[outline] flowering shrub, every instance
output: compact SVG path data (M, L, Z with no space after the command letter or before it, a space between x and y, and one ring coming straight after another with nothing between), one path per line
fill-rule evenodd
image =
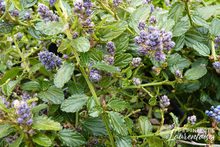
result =
M137 0L26 0L0 0L0 134L0 146L31 146L66 146L70 147L91 146L132 147L143 146L158 147L184 145L212 146L220 143L219 131L220 113L220 58L219 54L220 40L220 3L216 0L202 0L198 1L182 0L165 1Z

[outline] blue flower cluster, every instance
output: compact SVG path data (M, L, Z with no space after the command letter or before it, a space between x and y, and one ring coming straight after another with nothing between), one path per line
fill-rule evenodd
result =
M220 44L220 35L216 37L214 41L215 43L215 47L216 49L219 48Z
M137 58L133 58L131 63L133 67L137 67L141 64L141 60L143 60L139 57L135 57Z
M55 4L56 0L49 0L50 6L53 6Z
M210 110L206 110L205 112L207 116L208 115L210 117L211 117L218 122L220 122L220 105L216 106L218 107L211 106Z
M94 24L91 19L90 17L92 13L92 7L93 5L91 1L90 0L86 0L85 2L78 0L76 2L75 0L74 7L74 11L83 27L86 31L86 32L90 34L94 32L93 31Z
M144 3L148 4L153 0L144 0Z
M212 64L215 69L220 69L220 62L218 61L217 61Z
M11 10L10 12L11 16L16 17L20 16L19 15L19 11L15 9L16 10Z
M115 49L116 49L114 42L110 41L109 41L106 45L107 52L112 55L116 54L115 53Z
M165 51L169 51L171 49L175 46L175 43L171 40L172 36L172 33L170 32L166 32L164 29L160 30L157 28L153 26L149 26L147 30L146 29L142 29L142 24L139 24L140 32L139 36L136 36L135 38L135 42L139 47L138 52L142 55L147 55L150 57L154 57L156 61L164 61L166 58Z
M114 56L109 55L105 55L104 58L104 60L107 64L112 65L114 64Z
M182 77L182 73L178 68L175 72L175 76L178 78L182 78L183 76Z
M46 6L45 5L40 3L38 6L38 10L37 10L39 15L40 15L43 20L47 22L50 21L59 21L59 17L55 14L54 14L52 10L51 10Z
M0 14L4 13L5 11L5 4L4 0L0 0Z
M5 138L5 141L9 144L13 144L11 143L15 142L15 140L19 137L17 133L13 135L11 135Z
M40 60L43 65L44 65L47 70L51 70L57 67L61 67L59 66L63 63L62 62L61 58L57 56L53 53L48 51L40 51L42 52L38 53L39 60Z
M15 100L14 100L12 104L15 109L16 109L16 113L18 118L17 119L17 123L21 125L28 125L28 126L32 125L33 121L32 118L31 109L28 105L26 101L22 100L23 101Z
M4 104L6 108L9 108L10 106L10 102L8 102L4 96L0 96L1 102L2 103Z
M24 17L25 20L29 20L33 17L31 17L31 13L29 12L25 12Z
M116 8L117 7L121 4L119 3L122 3L122 0L113 0L113 4Z
M98 82L102 79L101 72L99 70L95 69L91 69L89 75L90 80L93 82Z
M169 106L170 104L170 98L169 100L168 96L164 95L160 98L160 106L161 108L165 108Z
M132 80L134 85L138 86L139 84L140 86L141 82L140 78L135 78L135 76Z
M195 115L191 115L193 116L188 116L187 120L188 122L189 123L193 125L195 124L197 119Z

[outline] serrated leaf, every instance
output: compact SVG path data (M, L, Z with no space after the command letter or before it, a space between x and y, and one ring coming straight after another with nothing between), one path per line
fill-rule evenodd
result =
M208 48L209 47L204 44L198 42L195 44L193 44L193 49L197 51L201 56L209 56L210 52L210 49Z
M58 88L54 86L52 86L46 91L40 92L38 95L39 98L46 102L48 102L54 104L60 104L62 103L64 99L64 95L63 90Z
M60 123L54 121L46 117L40 116L38 117L36 117L34 118L32 128L36 129L37 130L51 130L58 131L62 129L61 125L60 124Z
M15 25L14 25L10 23L4 22L0 22L0 33L5 34L12 32L13 29Z
M26 8L28 8L34 6L36 4L37 0L20 0L21 6L23 9Z
M3 124L5 125L0 125L0 138L2 138L8 135L14 131L14 130L12 126L8 124Z
M128 65L132 60L132 55L128 53L123 53L125 54L116 54L115 58L114 65L122 68Z
M37 91L41 89L39 88L41 88L39 83L36 81L31 81L24 83L21 88L23 89L21 90L30 91Z
M184 3L180 2L175 2L177 3L172 4L172 6L170 10L169 11L169 18L171 18L175 20L176 22L182 17L185 6Z
M209 30L212 35L216 36L220 35L220 20L215 18L214 18L211 23Z
M8 79L12 79L16 77L18 74L19 76L19 74L22 70L22 68L16 67L12 68L10 70L6 71L6 73L2 76L0 81L0 85L4 84Z
M65 83L66 83L70 80L74 70L74 65L70 63L66 63L64 64L63 64L59 70L57 72L54 79L54 83L56 87L61 88L63 87Z
M89 97L84 94L75 94L77 95L73 95L71 96L67 99L61 104L61 110L67 112L75 112L80 110L86 103L88 99L88 98Z
M118 73L119 71L117 67L110 65L107 64L103 62L98 62L96 63L92 66L92 67L97 69L112 73Z
M39 114L40 111L49 107L48 106L47 104L40 104L36 106L31 109L32 113L35 114Z
M33 142L37 143L38 145L45 146L47 147L52 145L52 142L50 138L44 134L38 134L34 136L33 135L33 139L32 137Z
M129 26L135 30L137 34L138 33L139 33L138 25L140 21L143 22L145 22L148 17L149 17L150 13L150 7L146 5L142 5L144 6L141 6L134 11L131 15L131 19L129 23Z
M220 5L208 5L210 6L201 7L197 8L196 11L200 16L206 20L210 18L211 16L215 16L219 14L220 14Z
M151 124L151 123L148 118L144 116L140 116L138 119L138 124L141 134L145 135L150 133L151 132L153 128Z
M116 136L116 143L117 147L132 147L131 138L127 137L120 137Z
M108 111L109 120L111 124L113 130L114 130L119 134L124 136L128 134L128 132L127 128L125 124L125 121L121 114L116 112L110 111L109 113Z
M180 36L187 32L190 28L190 24L188 20L182 20L178 22L177 22L173 29L173 37L175 37Z
M69 129L64 129L60 131L58 135L59 135L59 137L63 144L69 147L78 147L85 144L86 143L85 139L82 135L77 132L73 131Z
M175 45L174 50L179 51L183 48L185 41L185 36L183 35L178 37L177 38L175 41Z
M88 39L84 37L80 37L78 38L77 38L73 40L72 40L71 44L73 48L74 48L78 51L81 52L85 52L89 51L90 47L90 43Z
M116 111L122 111L126 109L127 107L128 109L130 105L128 105L130 104L122 100L118 99L114 99L110 101L107 105L107 106Z
M43 34L48 35L54 35L64 32L66 30L66 26L63 22L51 21L47 22L43 21L41 22L37 22L39 23L35 24L35 29L39 31Z
M204 76L207 72L207 70L205 66L195 66L197 67L193 67L189 69L185 72L184 77L188 80L195 80L199 79Z
M174 73L175 73L176 70L179 69L177 70L182 70L190 66L191 63L188 59L181 57L182 56L176 53L171 55L168 57L168 64L169 68L173 74Z
M149 147L164 147L163 140L158 137L154 136L153 137L149 137L147 140L148 144Z
M115 38L116 38L122 34L127 28L127 22L125 21L120 21L116 22L112 24L110 24L106 26L103 27L105 28L100 29L99 33L100 35L101 40L104 41L109 41L114 39Z
M129 43L129 38L128 34L123 33L122 35L121 35L117 38L112 41L115 43L116 49L116 53L121 53L126 51L128 47Z
M82 122L83 128L84 130L89 132L95 136L100 136L107 135L106 128L105 130L105 125L103 124L102 119L101 119L98 117L91 117L89 118L88 118L84 121Z

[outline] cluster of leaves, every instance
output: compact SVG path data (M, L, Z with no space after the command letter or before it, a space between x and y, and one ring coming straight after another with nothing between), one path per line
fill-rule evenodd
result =
M219 69L214 68L212 64L220 61L219 46L215 44L215 38L220 35L220 4L215 0L200 1L180 0L171 1L147 0L56 0L0 0L0 126L0 146L67 146L71 147L88 146L110 146L114 147L147 146L154 147L173 146L177 144L206 145L220 142L218 123L220 119L216 120L219 115L220 86ZM149 39L158 46L150 42L159 52L161 45L154 39L165 39L164 34L168 35L173 48L164 52L163 60L157 60L152 56L139 54L140 46L134 41L137 36L145 39L141 47L149 47ZM179 131L185 131L197 128L209 131L206 139L194 140L186 140L176 137ZM32 120L27 124L22 124L18 120L19 114L18 107L22 109L24 102L28 112L28 116ZM153 30L144 32L151 32L154 36L147 34L147 38L140 29L140 23L144 24L147 31L152 26L159 32L159 37ZM24 101L24 93L31 95ZM207 111L208 117L205 112L212 106L211 111Z

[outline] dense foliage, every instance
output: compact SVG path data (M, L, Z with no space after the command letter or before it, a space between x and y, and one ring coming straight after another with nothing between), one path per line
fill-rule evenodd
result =
M215 0L152 0L34 0L0 0L0 134L0 147L9 147L62 146L74 147L87 146L98 146L125 147L138 146L161 147L165 146L174 147L175 145L184 146L196 145L209 146L220 143L219 131L220 113L220 19L220 3Z

